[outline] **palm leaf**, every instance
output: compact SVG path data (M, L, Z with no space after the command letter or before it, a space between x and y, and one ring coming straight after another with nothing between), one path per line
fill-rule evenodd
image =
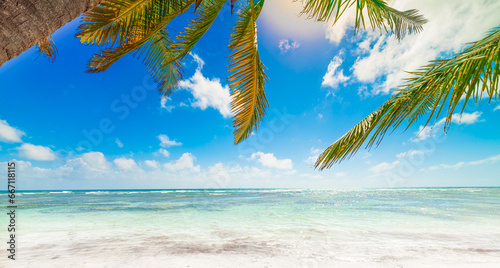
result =
M357 33L361 27L365 28L365 24L364 11L368 15L371 26L395 35L399 39L403 38L406 34L417 33L423 29L422 25L428 21L414 9L405 11L399 11L388 6L385 1L381 0L307 0L307 1L301 14L306 14L309 18L313 18L319 21L328 21L333 18L335 24L345 11L354 6L356 7L355 33Z
M177 85L178 81L182 80L182 65L180 60L171 61L172 55L174 53L170 48L172 41L166 31L161 31L146 42L134 55L140 57L144 57L143 61L148 71L153 77L164 97L170 95Z
M257 46L257 33L256 22L265 1L261 0L254 4L252 0L250 0L249 5L245 8L239 14L230 39L229 48L231 52L229 69L230 75L228 78L230 87L232 90L232 112L234 113L233 120L235 143L238 144L250 135L253 129L256 129L265 112L268 103L264 92L264 88L267 77L264 72L264 66L260 59Z
M140 30L145 27L150 28L165 16L170 16L178 14L181 9L184 13L194 1L178 0L107 0L88 12L84 13L81 25L77 34L82 44L90 44L103 45L108 44L111 46L128 43L135 38L135 32Z
M121 42L119 46L102 50L101 53L94 55L89 62L87 72L94 73L104 71L119 59L129 53L141 48L141 46L148 42L159 33L177 16L185 12L190 6L186 4L177 10L170 10L171 15L159 16L160 14L156 16L152 15L152 18L147 17L143 17L141 22L136 23L143 26L139 27L135 27L135 31L129 31L130 37L127 37L127 42ZM186 2L192 2L192 0Z
M224 5L225 0L204 0L197 12L197 17L189 21L188 25L185 27L184 31L179 34L176 38L177 39L172 45L172 50L175 50L174 56L169 60L172 61L181 60L185 58L191 50L209 29L217 17L217 16Z
M36 43L36 47L38 48L40 56L41 55L47 56L50 60L54 61L56 57L57 53L57 48L50 36L49 36L45 38Z
M364 119L324 151L317 159L315 167L320 169L329 168L334 164L343 161L356 153L364 142L368 140L366 147L370 148L374 145L378 146L386 133L390 128L394 130L407 120L407 128L426 114L430 113L429 117L424 126L428 125L433 118L436 122L444 107L448 107L445 118L445 132L449 129L453 114L460 101L464 100L460 114L462 113L471 98L476 102L482 99L483 95L487 96L489 101L499 97L500 65L500 28L495 28L488 33L486 37L472 44L462 52L449 59L434 61L413 74L399 90L397 94L394 95L379 108Z

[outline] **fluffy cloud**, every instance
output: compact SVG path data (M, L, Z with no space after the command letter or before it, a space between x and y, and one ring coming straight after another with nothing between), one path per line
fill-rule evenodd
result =
M198 165L194 166L194 162L196 159L192 154L188 153L184 153L179 159L171 163L168 163L164 164L164 168L165 168L170 171L176 172L177 171L185 170L193 172L200 172L200 166Z
M452 122L456 123L457 124L473 124L477 122L479 122L479 117L483 114L480 112L475 112L473 113L464 113L460 115L461 114L453 114L452 118Z
M162 109L166 109L169 113L170 112L176 107L171 105L166 105L169 100L171 100L171 98L165 96L163 97L162 97L160 102L161 106Z
M136 162L132 159L128 159L124 157L122 157L114 160L114 162L117 167L122 170L130 170L136 168L137 168L137 166Z
M266 154L262 152L258 152L251 155L251 159L256 159L262 166L279 169L283 169L288 170L293 169L293 164L291 159L284 159L280 160L278 159L271 153Z
M158 152L158 154L162 155L163 156L168 158L170 156L170 152L163 148L160 148Z
M166 148L173 146L180 146L183 144L174 140L170 140L168 136L164 134L160 134L158 137L158 138L160 141L160 146Z
M144 164L147 166L151 168L156 169L159 167L159 162L155 160L146 160L145 159Z
M340 83L344 83L349 80L349 77L344 75L342 70L341 68L338 72L337 69L339 68L343 61L342 56L344 52L340 51L338 55L335 56L329 64L328 67L327 71L323 78L322 86L325 87L330 87L334 89L338 88L338 87Z
M40 146L27 143L23 143L20 147L16 147L19 152L19 156L22 157L33 160L46 161L51 161L56 159L56 156L54 152L48 147Z
M321 152L321 150L313 147L310 150L310 152L311 156L307 158L304 162L305 163L312 166L313 165L314 165Z
M497 14L500 7L500 1L476 0L478 1L458 0L435 1L431 0L399 0L390 5L399 10L418 9L429 21L422 32L408 36L399 42L394 36L380 35L378 31L370 31L365 34L363 41L358 43L358 49L357 53L361 53L353 67L353 77L364 83L376 83L370 94L386 94L399 85L409 75L404 71L414 71L425 65L431 60L459 52L465 44L482 38L488 30L500 24L500 18ZM326 36L333 42L339 42L343 37L348 27L353 25L354 17L353 12L355 8L351 8L349 12L345 14L338 23L327 31Z
M410 151L399 153L401 154L396 155L397 158L408 158L413 157L417 155L423 155L424 153L423 151L419 150L410 150Z
M25 135L25 133L15 128L10 126L5 120L0 120L0 141L12 143L18 143L22 142L21 137Z
M496 107L495 106L494 111L500 110L500 105Z
M196 164L196 159L191 153L185 153L178 159L165 163L158 160L147 160L139 162L135 159L128 157L121 157L109 162L102 152L89 152L70 159L60 158L56 161L45 164L45 167L37 167L26 161L17 161L20 171L26 179L25 184L30 189L46 189L48 182L60 189L82 189L97 188L102 189L125 188L132 189L155 188L159 189L172 188L223 188L240 187L244 188L267 187L300 187L310 186L309 178L303 179L292 169L263 168L244 165L235 161L231 161L227 163L217 163L211 166L202 167ZM296 176L300 180L282 180L291 176ZM297 186L297 181L305 183ZM315 176L322 177L317 173Z
M192 107L196 107L204 110L211 107L219 111L224 118L227 118L231 116L231 99L229 87L228 85L222 86L218 78L211 79L204 77L201 71L204 64L203 60L196 54L191 54L198 64L195 74L189 79L180 81L178 85L180 89L184 89L190 91L195 99L191 104Z
M436 135L436 131L445 124L446 119L444 118L437 122L434 126L420 126L418 131L415 132L416 135L417 136L410 141L417 142L422 141L427 139ZM481 112L467 113L461 113L463 114L456 113L452 115L451 122L459 125L464 124L473 124L479 122L481 122L480 117L482 114Z
M290 42L289 40L285 39L279 41L279 46L278 46L282 53L286 53L286 52L295 50L300 47L300 43L299 43L296 41Z
M111 165L106 159L103 153L99 152L90 152L82 154L80 157L68 160L65 167L71 167L72 170L81 170L93 172L105 172L111 170Z
M401 161L397 160L391 163L385 162L384 162L374 166L369 169L371 171L375 173L379 173L386 172L390 171L396 168L400 163L400 162Z

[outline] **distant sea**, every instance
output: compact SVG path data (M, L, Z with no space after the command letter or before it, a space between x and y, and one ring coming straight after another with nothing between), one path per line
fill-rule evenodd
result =
M30 191L17 193L17 226L18 250L15 261L7 260L6 242L1 248L0 267L288 267L500 267L500 188L410 188L406 189L320 190L295 189L125 190ZM1 201L3 212L0 218L0 238L7 242L7 202ZM0 199L8 200L5 191L0 194Z

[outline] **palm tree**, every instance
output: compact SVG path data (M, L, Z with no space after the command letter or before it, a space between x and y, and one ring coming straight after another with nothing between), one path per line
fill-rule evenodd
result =
M498 99L500 83L500 27L493 29L482 39L472 44L462 52L451 58L434 61L413 74L398 91L398 92L329 147L318 157L314 167L322 170L353 156L368 139L366 147L370 148L374 145L378 146L389 129L393 131L402 124L406 124L406 129L418 119L431 112L425 124L426 127L434 118L434 124L443 110L447 105L444 130L448 131L453 114L459 103L463 100L461 115L468 102L472 100L477 103L485 94L490 102L493 98Z
M5 62L17 56L22 52L31 47L37 45L42 53L54 59L55 54L55 47L50 38L50 34L68 22L76 18L82 13L91 9L99 4L103 0L38 0L34 1L26 0L2 0L0 3L0 67Z
M88 72L102 72L126 54L130 53L142 59L147 69L154 78L161 93L166 96L172 93L182 78L182 67L181 63L214 22L226 2L225 0L107 0L92 10L84 14L82 24L77 35L83 44L105 46L101 52L93 56L88 65ZM268 105L264 90L267 78L264 65L260 60L257 43L257 20L265 0L230 0L231 11L237 3L239 7L228 47L231 51L228 78L231 91L234 133L234 143L238 144L250 135L258 126ZM356 9L355 33L366 24L363 14L367 14L371 26L403 38L405 35L420 31L426 21L415 9L402 12L389 7L384 0L307 0L302 13L308 17L320 21L331 21L336 22L345 11L352 8ZM195 17L188 21L184 29L175 31L180 33L174 37L170 35L169 23L175 18L187 12L194 5Z

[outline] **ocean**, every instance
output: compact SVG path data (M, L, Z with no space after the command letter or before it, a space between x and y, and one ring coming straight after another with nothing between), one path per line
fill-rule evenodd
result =
M6 242L0 260L0 267L288 267L500 267L500 188L406 188L400 189L328 190L289 189L259 189L105 190L41 191L18 192L16 216L16 260L9 260ZM4 241L8 240L7 226L9 221L7 203L2 201L3 212L0 219L0 236ZM3 192L0 198L7 200L7 194Z

